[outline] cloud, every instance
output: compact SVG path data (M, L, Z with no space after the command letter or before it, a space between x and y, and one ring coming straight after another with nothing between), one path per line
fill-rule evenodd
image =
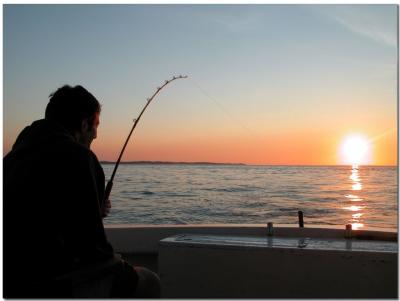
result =
M330 6L328 5L323 7L322 11L325 15L334 20L347 29L355 34L365 37L375 42L393 47L397 47L397 20L396 5L352 5Z
M395 34L392 34L377 26L372 23L368 24L364 24L354 20L348 19L341 17L334 18L341 24L346 27L350 30L355 33L369 38L379 43L383 43L392 46L397 46L397 40Z

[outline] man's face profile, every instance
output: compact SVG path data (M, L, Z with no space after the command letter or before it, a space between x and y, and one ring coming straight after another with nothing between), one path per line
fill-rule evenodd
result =
M92 125L90 126L88 119L84 119L82 122L81 131L77 136L77 138L78 142L84 145L89 148L93 140L97 138L97 129L99 125L100 121L99 117L100 113L96 112L95 115Z

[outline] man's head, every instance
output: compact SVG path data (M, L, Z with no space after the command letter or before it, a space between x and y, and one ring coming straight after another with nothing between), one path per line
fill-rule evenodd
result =
M68 85L65 85L50 95L50 99L45 111L45 119L59 124L71 133L77 140L80 143L90 147L91 142L97 137L97 128L99 124L99 118L101 107L96 98L84 88L81 86L72 87Z

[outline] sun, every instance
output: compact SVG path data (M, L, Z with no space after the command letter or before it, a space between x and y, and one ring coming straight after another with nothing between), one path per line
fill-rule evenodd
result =
M341 153L341 157L342 163L354 165L369 164L369 156L370 146L367 138L361 135L357 134L353 134L344 138L340 149Z

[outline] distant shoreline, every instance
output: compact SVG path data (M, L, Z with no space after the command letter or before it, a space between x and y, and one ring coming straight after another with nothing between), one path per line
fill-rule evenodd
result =
M120 164L125 165L130 165L128 164L135 165L214 165L237 166L277 166L275 167L284 166L289 166L310 167L348 167L351 165L299 165L293 164L295 165L275 164L256 164L234 163L229 163L207 162L185 162L163 161L121 161ZM397 167L397 165L362 165L359 167ZM109 165L110 164L114 164L117 162L109 161L100 161L101 164Z
M161 161L121 161L120 164L144 164L165 165L242 165L244 166L248 164L240 163L225 163L205 162L181 162ZM100 161L101 164L114 164L117 162L107 161Z

